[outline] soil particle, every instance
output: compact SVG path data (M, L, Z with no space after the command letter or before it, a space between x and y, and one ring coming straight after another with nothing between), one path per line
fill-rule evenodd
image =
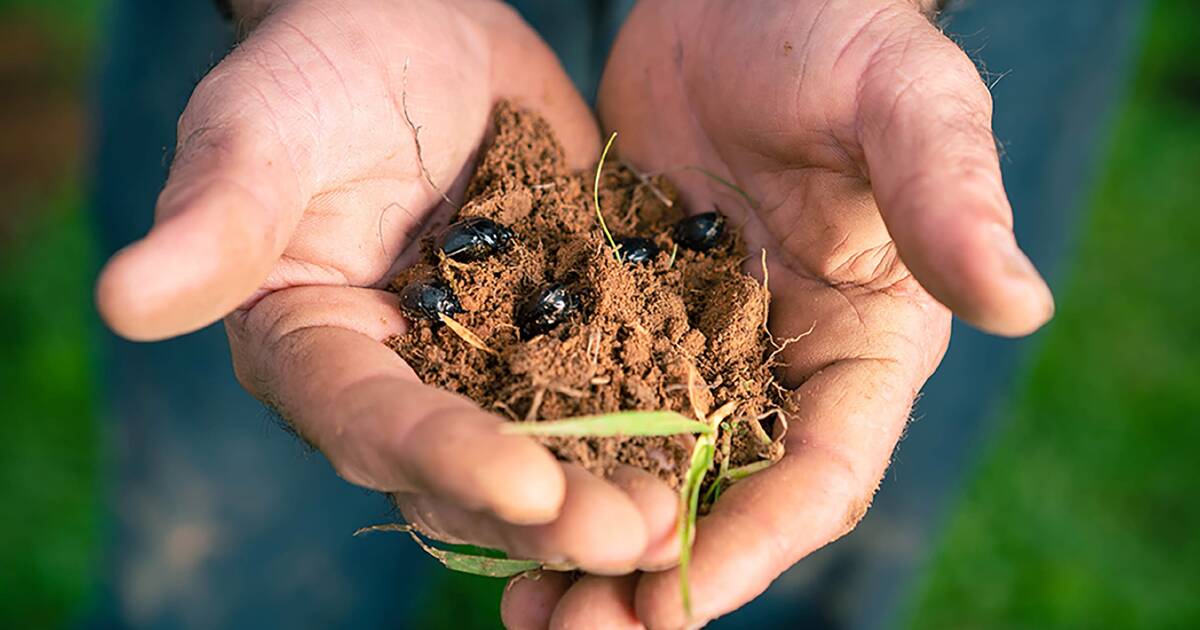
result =
M782 424L772 412L782 407L767 358L771 348L765 322L769 296L765 288L739 270L746 253L735 227L724 222L720 238L708 240L702 250L677 246L677 223L685 217L677 191L665 177L642 177L614 159L603 167L599 197L608 230L624 239L640 239L635 260L618 259L599 226L591 196L593 172L572 172L566 168L562 149L543 119L501 102L494 112L495 134L482 156L455 221L481 216L512 232L502 247L479 248L486 254L466 263L446 257L435 236L424 241L420 262L394 277L392 287L399 292L415 281L445 283L462 307L453 317L497 353L483 352L434 320L416 319L406 334L387 340L424 381L464 395L515 421L540 421L626 410L673 410L692 417L694 407L705 413L732 402L735 408L722 425L718 460L736 466L780 456ZM623 463L649 471L677 488L688 465L694 437L676 437L547 438L542 441L558 457L604 475ZM530 327L529 303L551 286L570 293L570 304Z

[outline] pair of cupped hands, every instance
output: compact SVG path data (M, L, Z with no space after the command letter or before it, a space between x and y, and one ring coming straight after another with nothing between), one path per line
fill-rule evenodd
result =
M1016 243L991 128L991 99L972 62L929 21L930 0L642 0L620 30L599 89L598 122L546 45L513 10L494 0L234 0L247 37L199 83L179 122L177 153L148 235L112 257L97 284L98 308L115 332L149 341L188 333L224 317L237 377L252 394L278 409L348 482L392 494L407 519L438 539L475 543L584 572L578 580L550 570L514 579L505 593L501 617L511 628L673 628L697 625L749 602L795 561L852 530L871 502L917 393L947 349L952 312L987 332L1026 335L1052 317L1052 294ZM741 227L757 274L758 250L766 248L773 297L770 320L776 338L810 334L786 348L783 382L794 389L784 460L730 488L699 523L690 575L694 617L685 617L678 588L677 493L644 472L623 468L605 480L562 463L529 438L498 432L502 419L455 395L421 384L406 363L380 342L407 326L385 284L395 270L411 261L421 234L451 211L438 190L460 192L500 99L536 110L556 129L572 167L594 168L603 129L619 131L618 152L642 172L670 172L692 213L719 208ZM694 169L702 168L735 183L755 201L753 205Z

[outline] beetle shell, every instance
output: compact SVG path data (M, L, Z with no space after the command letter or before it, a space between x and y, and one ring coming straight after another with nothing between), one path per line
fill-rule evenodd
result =
M412 319L426 319L435 322L440 322L439 314L450 315L463 312L461 305L449 286L439 280L417 280L407 285L400 293L400 306L405 315Z
M658 247L652 240L641 237L622 237L615 240L618 247L619 257L622 262L641 264L653 262L659 251Z
M675 226L673 232L674 240L682 247L696 251L706 251L713 248L721 242L724 235L725 219L722 215L716 212L709 212L683 218Z
M522 339L528 339L548 332L564 322L581 307L581 301L579 295L563 284L557 283L545 286L522 303L517 311L517 322Z
M473 262L510 249L513 232L505 226L485 217L469 217L448 225L442 232L439 239L439 247L447 257L459 262Z

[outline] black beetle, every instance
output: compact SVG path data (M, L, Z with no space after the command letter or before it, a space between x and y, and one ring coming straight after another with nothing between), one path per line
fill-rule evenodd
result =
M707 251L720 243L724 234L725 218L717 212L709 212L683 218L675 225L673 233L674 239L679 245L685 248L697 251Z
M440 314L450 315L463 312L461 305L449 286L438 280L416 280L407 285L400 293L400 306L403 312L411 319L426 319L440 323Z
M451 224L442 231L439 240L439 247L447 257L459 262L471 262L480 260L497 253L508 251L514 234L510 229L488 218L475 216L466 218Z
M517 322L522 338L527 339L546 333L565 321L581 307L581 300L578 294L563 284L555 283L544 287L534 294L518 307Z
M639 237L622 237L614 240L618 248L618 257L623 262L636 263L646 263L653 262L659 251L658 246L650 239Z

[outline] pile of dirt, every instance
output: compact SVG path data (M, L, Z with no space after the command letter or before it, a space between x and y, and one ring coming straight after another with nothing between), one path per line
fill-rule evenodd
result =
M594 172L572 172L566 167L562 149L545 120L502 102L494 112L495 134L468 186L464 203L449 227L423 241L421 260L392 281L413 324L407 333L386 342L409 363L424 382L465 395L484 407L523 423L627 410L674 410L690 417L724 407L729 413L719 430L717 461L732 467L781 456L783 429L780 391L773 381L770 338L766 328L769 292L739 269L747 256L736 229L716 214L685 221L677 192L663 176L646 177L610 158L603 168L599 193L601 212L625 259L619 262L598 220L592 198ZM689 436L663 437L541 438L556 456L604 475L623 462L649 471L678 488L688 466L694 439ZM466 336L438 320L437 311L447 314L469 331ZM470 332L482 343L468 343Z

